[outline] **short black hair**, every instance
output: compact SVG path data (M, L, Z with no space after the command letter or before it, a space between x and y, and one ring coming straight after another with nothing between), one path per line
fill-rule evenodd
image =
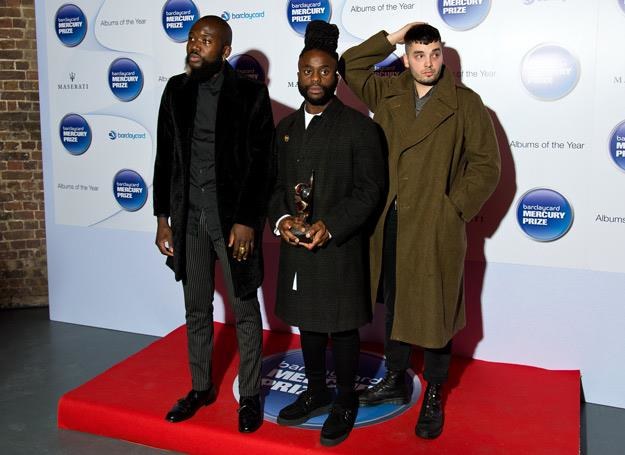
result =
M442 40L438 29L428 24L420 24L412 27L405 33L404 40L405 45L407 46L413 43L417 43L426 45L435 42L441 42Z
M338 46L339 28L334 24L330 24L324 21L318 20L310 21L307 26L305 34L305 45L300 54L300 57L306 52L310 50L320 50L329 54L332 58L338 62L339 58L338 54L336 51Z
M208 22L215 26L219 29L220 35L221 40L223 45L231 46L232 40L232 30L229 24L222 18L218 16L212 15L207 15L200 18L197 22Z

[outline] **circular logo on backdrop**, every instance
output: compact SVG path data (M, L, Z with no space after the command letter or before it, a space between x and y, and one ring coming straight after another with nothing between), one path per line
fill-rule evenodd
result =
M120 100L126 102L134 100L140 93L143 87L143 75L138 65L132 60L128 58L118 58L109 66L109 86L113 94Z
M193 1L189 0L168 0L165 4L162 11L162 23L165 33L174 41L179 42L183 42L187 41L189 32L194 23L199 19L199 11Z
M331 4L329 0L320 0L316 1L306 0L289 0L287 3L287 17L290 25L294 31L303 36L307 27L308 23L314 20L320 20L329 22L331 15Z
M517 208L517 220L522 230L530 237L535 240L543 242L547 242L556 240L564 236L569 230L573 222L573 211L572 207L566 198L554 190L542 188L527 191L520 199Z
M73 4L65 4L58 9L55 18L55 30L58 37L65 46L72 47L76 46L81 43L86 35L87 29L87 23L86 18L82 10L77 6Z
M485 19L489 12L491 3L490 0L438 0L438 11L440 16L447 25L453 29L462 31L476 27Z
M620 169L625 171L625 120L615 127L611 134L609 147L611 159L618 165Z
M563 47L553 44L542 44L529 51L523 59L521 67L521 76L523 84L530 93L539 99L549 101L557 100L565 96L574 89L579 79L580 71L580 65L576 57Z
M239 54L230 58L229 62L238 73L248 78L265 82L265 71L257 60L249 54Z
M261 373L261 381L262 393L265 397L264 408L264 419L275 423L280 410L295 401L300 393L307 389L307 384L303 358L301 350L292 350L263 358ZM405 405L384 404L379 406L359 408L355 427L366 426L382 422L392 418L406 411L418 400L421 390L421 384L417 377L410 370L407 374L412 393L410 401ZM359 369L356 384L357 390L363 390L380 382L384 376L386 370L383 357L379 354L360 352ZM309 420L298 427L312 429L320 429L325 421L327 413ZM327 385L333 390L336 386L336 377L334 371L327 371ZM233 392L238 400L238 375L233 384ZM326 356L329 365L333 364L332 352L328 349Z
M396 54L391 54L384 60L376 64L373 69L375 73L379 76L383 76L387 77L396 76L403 72L405 68L402 58L395 55Z
M73 155L80 155L86 152L90 145L92 140L92 134L88 123L81 115L71 113L64 116L61 120L59 130L61 142L67 151Z
M141 176L135 171L128 169L123 169L116 174L113 181L113 191L115 198L119 204L124 210L133 212L139 210L145 203L147 199L147 187L145 182Z

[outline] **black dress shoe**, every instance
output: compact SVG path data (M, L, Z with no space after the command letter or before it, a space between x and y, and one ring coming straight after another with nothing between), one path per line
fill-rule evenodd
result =
M363 391L359 397L359 402L361 406L370 406L382 404L405 404L409 402L410 398L410 392L405 380L405 371L401 371L387 370L385 376L379 383L372 387Z
M442 402L442 384L432 384L428 383L425 393L418 421L415 430L416 435L425 439L433 439L437 437L442 433L444 421L444 412Z
M177 401L177 402L167 414L165 418L167 421L174 422L179 422L188 419L193 416L200 407L208 405L214 402L216 398L216 391L213 385L211 388L205 391L199 391L191 390L186 397Z
M296 401L282 409L279 413L277 420L277 424L288 426L299 425L314 417L327 413L332 402L332 393L326 389L325 391L313 393L312 391L306 390L299 395Z
M324 423L321 432L320 441L323 446L333 446L338 444L346 439L353 428L356 419L358 407L348 407L335 403L332 408L328 417Z
M239 416L238 418L239 422L239 432L246 433L250 433L256 431L261 426L263 419L263 414L261 407L260 398L258 394L253 396L245 397L241 397L239 404L241 405L238 410Z

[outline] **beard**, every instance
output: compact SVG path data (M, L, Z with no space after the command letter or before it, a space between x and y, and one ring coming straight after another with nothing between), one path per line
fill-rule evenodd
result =
M222 69L223 65L223 61L218 58L212 61L202 60L201 66L197 68L194 68L189 65L189 55L186 56L185 63L186 63L187 73L191 79L199 81L205 81L210 79Z
M427 78L422 77L419 75L415 77L416 82L417 82L422 85L427 86L433 86L437 84L442 74L443 70L442 66L438 73L431 76Z
M324 86L318 85L323 91L322 97L316 98L311 98L308 94L308 90L312 85L304 86L298 84L298 88L299 92L308 104L315 106L322 106L326 104L333 98L336 88L338 84L338 78L336 78L334 82L331 86Z

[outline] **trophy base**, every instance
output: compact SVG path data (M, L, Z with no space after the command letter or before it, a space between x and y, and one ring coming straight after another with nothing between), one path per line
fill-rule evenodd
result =
M310 238L306 237L306 235L307 231L303 232L299 229L297 228L291 228L290 231L293 235L299 239L299 243L303 243L307 244L312 242L312 238Z

